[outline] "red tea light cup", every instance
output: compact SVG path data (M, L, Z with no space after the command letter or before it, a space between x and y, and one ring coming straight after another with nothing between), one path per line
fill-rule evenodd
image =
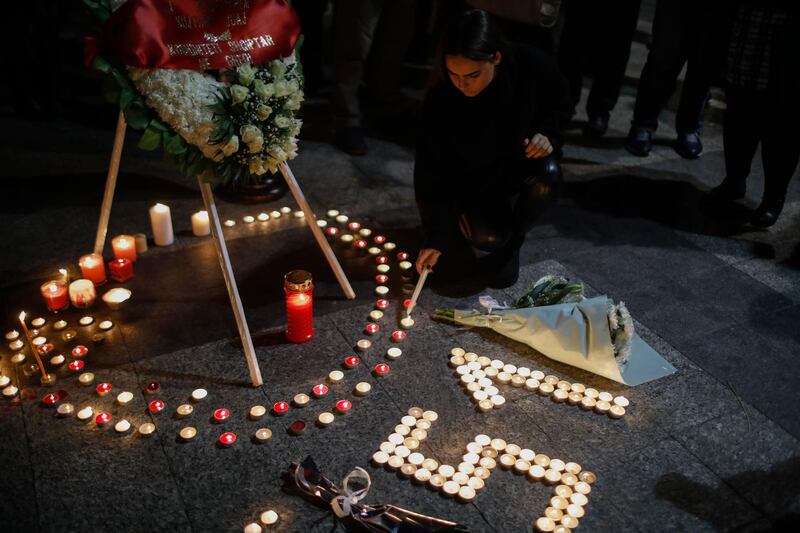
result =
M336 404L336 408L338 412L342 414L346 414L348 412L352 409L352 404L350 401L346 400L339 400Z
M384 376L390 372L390 368L388 364L384 363L378 363L374 368L374 374L377 376Z
M87 355L89 350L86 346L82 345L76 345L71 351L71 355L74 357L83 357Z
M365 326L364 330L366 334L372 335L378 332L380 328L379 328L378 324L372 323L370 323Z
M111 421L112 417L110 413L106 412L101 412L96 416L95 421L98 426L103 426Z
M400 342L404 340L406 338L406 334L405 332L400 330L397 330L392 333L392 340L396 342Z
M97 395L102 397L108 395L112 389L113 388L111 384L106 382L97 385L96 390Z
M409 256L410 255L406 252L398 252L396 255L396 256L399 261L403 261L408 260Z
M213 415L213 419L217 422L223 422L230 417L230 411L226 408L221 408L214 411Z
M336 239L339 233L339 229L336 227L331 227L333 226L325 228L325 232L326 234L329 239Z
M389 281L389 277L387 275L383 274L378 274L380 275L376 275L375 279L378 284L380 285L384 285Z
M52 407L60 400L60 396L55 393L49 393L42 398L42 404L48 407Z
M82 371L86 363L82 360L75 360L70 362L68 366L71 371L76 373Z
M379 264L385 264L388 262L388 258L385 256L377 256L376 258L376 262Z
M157 382L148 382L145 386L145 393L150 394L155 394L159 392L160 392L160 384Z
M232 445L236 442L237 438L236 434L232 432L226 432L219 436L219 444L225 447L228 447Z
M329 389L326 385L322 384L316 384L312 389L312 393L314 397L319 398L324 396L328 394L329 390Z
M151 413L156 414L162 412L165 408L165 404L163 401L159 400L153 400L148 406L148 408Z
M353 368L357 366L360 362L360 359L356 356L349 356L344 359L344 363L345 367L349 368Z
M380 310L384 310L388 308L390 304L389 300L383 299L379 299L376 303L376 308Z
M361 229L361 224L357 222L350 222L348 225L348 227L351 231L356 232Z
M385 236L381 235L377 235L373 237L373 242L377 244L383 244L387 240Z
M38 347L37 350L40 355L46 355L54 349L54 345L51 343L47 343Z
M354 242L354 246L358 249L360 250L364 250L366 249L368 244L365 240L359 239Z
M109 270L113 279L118 282L125 282L134 276L133 263L132 261L126 258L118 258L108 263Z
M276 415L281 416L285 414L289 409L289 403L282 401L278 401L273 406L273 411Z
M118 235L111 240L111 243L115 259L123 258L135 263L137 256L135 238L129 235Z
M408 308L411 302L411 300L409 299L405 299L403 302L403 306L404 308Z

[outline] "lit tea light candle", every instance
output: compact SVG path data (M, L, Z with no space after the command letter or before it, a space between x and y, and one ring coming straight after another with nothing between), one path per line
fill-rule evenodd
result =
M236 224L237 223L233 220L229 219L223 223L225 227L234 227Z
M4 375L0 375L0 388L3 388L9 385L11 380L8 376Z
M326 385L322 384L316 384L312 389L312 393L316 398L320 398L328 394L329 390L329 389Z
M124 391L117 395L116 400L119 405L126 405L133 400L133 394L128 391Z
M630 403L629 401L626 397L622 396L618 396L613 399L613 404L621 407L626 408L628 407Z
M387 240L385 236L381 235L375 235L373 238L373 242L376 244L383 244Z
M338 235L339 231L339 229L335 227L327 227L325 231L326 235L330 238L334 238Z
M77 337L77 332L74 330L70 329L63 332L62 337L62 338L65 342L69 342L73 340Z
M556 523L549 517L544 516L537 519L535 525L537 531L545 533L554 532L556 528Z
M367 334L372 335L378 332L380 328L378 324L372 323L370 323L365 326L364 331Z
M19 388L13 385L8 385L7 387L3 388L3 389L2 393L5 398L12 398L16 396L19 392Z
M89 351L87 347L83 345L76 345L71 351L71 355L74 357L78 358L83 357L87 355Z
M335 209L330 209L332 210L328 210L327 213L326 213L329 218L333 218L337 217L340 213L340 211Z
M386 286L380 285L375 288L375 294L379 296L385 296L389 293L390 289Z
M242 220L246 224L251 224L255 221L255 217L254 217L251 215L245 215Z
M111 421L112 417L110 413L106 412L99 412L95 418L95 421L97 425L102 427L103 426Z
M118 433L126 433L130 430L131 426L130 422L125 419L123 419L116 423L115 427L115 431Z
M32 344L38 348L42 346L47 342L46 338L42 336L37 336L39 337L35 337L32 341Z
M554 391L551 397L553 401L557 402L561 402L565 401L568 397L569 393L568 394L566 390L559 388Z
M307 405L311 400L310 396L304 393L299 393L294 396L293 400L293 404L298 407L303 407Z
M277 210L274 210L269 213L271 217L271 218L276 219L281 218L282 214L281 212Z
M67 327L67 322L63 320L59 320L54 323L54 329L58 331L62 330Z
M376 275L375 279L378 284L382 285L386 284L389 280L388 276L384 274L379 274L377 275Z
M199 388L195 390L191 393L191 397L193 401L198 402L203 400L207 397L208 393L206 389Z
M385 314L381 311L377 310L371 310L369 314L369 318L374 321L378 321L382 319L384 315Z
M362 237L366 238L372 235L372 233L373 233L371 229L362 227L359 231L359 233Z
M585 397L590 398L597 400L600 394L598 390L593 388L586 388L583 394L584 394Z
M395 360L402 356L402 350L396 347L392 347L387 350L386 357L391 360Z
M369 349L370 348L372 344L370 340L364 339L360 339L362 340L357 341L356 345L357 349L361 351L365 351Z
M31 322L31 325L35 328L41 328L46 322L45 318L40 317L36 317L38 318L34 318Z
M579 393L575 392L570 392L568 395L568 400L567 400L570 405L578 405L581 401L583 399L583 395Z
M109 262L108 265L112 279L119 282L125 282L134 276L133 262L124 258L120 258Z
M366 249L367 247L367 243L365 240L359 239L354 241L354 246L358 249L362 251Z
M118 235L111 240L111 243L115 259L125 258L133 262L137 260L136 246L134 237L129 235Z
M223 446L228 447L232 445L236 442L237 438L236 434L232 432L226 432L219 436L219 443Z
M340 240L345 243L347 244L351 244L354 240L354 236L350 234L344 234L340 236Z
M189 426L181 429L179 433L181 440L185 441L189 441L195 438L197 434L196 428Z
M105 321L100 322L98 326L100 330L106 331L111 329L114 325L113 321L107 320L103 320Z
M411 304L411 299L405 299L403 302L403 307L407 309Z
M328 224L327 220L322 219L318 219L317 222L318 227L323 228L327 226Z
M284 415L289 409L289 403L282 401L278 401L273 406L273 411L275 415L280 416Z
M255 440L259 443L264 443L272 437L273 433L269 428L259 428L255 433Z
M387 273L391 270L391 267L387 264L381 264L377 265L376 270L380 273L386 274Z
M149 213L154 240L156 246L164 246L171 245L174 241L174 236L170 208L164 204L158 203L150 208Z
M398 252L396 255L397 260L400 261L405 261L409 258L409 254L405 252Z
M381 249L377 247L369 247L367 250L368 254L375 256L379 255L381 253Z
M54 345L51 343L45 343L38 347L37 350L40 355L46 355L54 349Z
M94 374L90 372L87 372L82 374L78 377L78 381L81 385L86 386L91 385L93 382L95 378Z
M134 237L136 250L137 254L143 253L148 250L147 238L145 234L141 233L134 234Z
M82 326L86 326L91 325L94 321L94 317L90 316L86 315L88 316L84 316L79 319L79 324Z
M230 416L230 411L226 408L220 408L215 410L213 414L213 418L215 422L223 422L227 420Z
M360 361L360 359L356 356L352 355L345 358L343 363L346 368L354 368L359 365Z
M19 331L15 330L8 331L5 335L6 340L11 341L18 339L20 335Z
M138 431L139 435L143 437L149 437L155 432L156 428L155 424L147 422L149 423L144 423L139 426Z
M19 350L23 348L24 344L21 339L18 339L8 344L10 349L15 351Z
M66 417L74 415L74 408L73 404L69 403L63 403L57 406L57 412L58 416L62 417Z
M348 227L351 231L358 232L361 228L361 224L357 222L349 222Z
M329 412L322 412L318 417L318 424L321 426L327 426L334 422L335 418L333 414Z
M387 375L390 371L390 368L388 364L384 363L378 363L374 368L373 372L374 370L375 375L380 376L378 377Z
M626 411L624 407L619 405L615 404L610 407L608 412L608 416L612 418L617 419L621 418L625 415Z
M344 374L342 371L338 370L334 370L329 373L328 378L330 382L334 383L338 383L344 378Z
M590 397L585 396L581 400L581 408L584 410L593 410L596 404L597 403L595 399Z
M42 404L48 407L52 407L60 400L60 396L56 393L50 393L45 395L42 399Z
M76 415L79 420L84 421L89 420L94 414L93 408L88 406L79 410Z
M107 395L111 392L112 388L113 388L111 384L107 382L103 382L98 385L95 390L98 396L102 397Z
M352 404L350 401L346 400L340 400L336 403L336 407L337 411L341 414L345 414L348 413L351 409L352 408Z
M392 251L396 248L396 244L392 242L385 242L383 246L386 251Z
M250 408L249 413L249 418L256 420L262 418L267 412L267 408L262 405L255 405Z
M404 331L398 330L392 333L391 337L394 342L399 342L403 341L406 337L406 333Z
M607 401L598 400L595 405L595 411L599 414L605 414L609 413L612 404Z
M289 433L296 436L303 434L307 426L306 422L302 420L294 420L290 425L288 429Z
M407 272L411 269L413 265L411 262L407 261L401 261L398 265L402 272Z
M359 396L364 396L370 393L372 388L371 384L364 382L359 382L355 387L354 393Z
M280 212L283 214L287 215L291 213L293 211L288 206L284 206L280 208Z
M165 408L165 403L160 400L154 400L149 403L148 408L151 413L156 414L162 412Z
M377 263L380 265L381 264L387 264L388 262L388 257L384 256L379 256L375 258Z
M389 307L390 303L388 300L384 299L378 299L376 303L376 308L379 310L384 310Z
M82 370L84 368L85 364L83 360L74 360L76 361L71 361L68 366L69 369L73 372L78 372Z
M106 282L106 274L102 255L93 253L82 256L79 260L79 265L81 272L82 278L91 282L95 285L101 285ZM70 288L72 288L75 282L70 284ZM71 289L69 293L73 293Z
M401 327L405 329L410 329L414 324L414 320L410 317L405 317L400 320Z
M149 382L145 385L144 392L147 394L156 394L160 392L160 386L159 382L151 381L153 382Z
M180 404L176 409L176 416L179 418L185 418L189 416L193 413L193 406L189 404Z

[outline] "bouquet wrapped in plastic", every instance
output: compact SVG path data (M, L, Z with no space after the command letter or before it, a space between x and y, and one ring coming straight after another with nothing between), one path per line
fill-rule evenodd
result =
M623 302L616 304L606 296L585 298L582 284L572 283L560 276L545 276L536 282L531 290L516 301L512 306L502 305L492 298L484 296L479 299L486 311L445 309L437 309L433 318L456 324L489 328L505 336L528 345L551 359L583 369L620 383L633 386L671 374L676 370L635 333L633 320Z
M312 458L308 456L301 464L293 463L290 467L287 479L288 483L316 505L330 508L348 531L365 531L383 533L470 533L467 528L454 522L421 514L389 504L368 505L360 502L367 496L371 483L368 473L359 467L354 470L343 480L341 488L322 475Z

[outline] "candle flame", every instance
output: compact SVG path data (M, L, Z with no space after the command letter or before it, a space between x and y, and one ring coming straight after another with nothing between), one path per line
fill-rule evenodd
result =
M61 275L66 277L67 273L67 270L63 268L59 269L59 271Z
M19 320L23 323L26 316L26 312L24 311L22 311L19 316Z

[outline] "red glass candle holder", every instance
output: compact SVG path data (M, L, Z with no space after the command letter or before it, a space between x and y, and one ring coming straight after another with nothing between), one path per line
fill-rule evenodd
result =
M69 303L67 284L65 280L50 280L40 286L40 292L46 303L48 310L55 313L68 307Z
M91 281L96 285L101 285L106 282L106 274L102 255L93 253L82 256L79 261L82 277Z
M133 268L133 262L126 258L118 258L108 263L109 270L113 279L119 282L123 282L128 280L133 277L134 273Z
M137 257L135 238L129 235L120 235L113 238L111 242L112 248L116 259L124 258L130 260L131 262L135 262Z
M314 336L313 321L313 283L311 273L301 270L297 270L287 273L284 280L284 286L286 297L286 310L287 318L286 337L291 342L301 343L309 341Z

